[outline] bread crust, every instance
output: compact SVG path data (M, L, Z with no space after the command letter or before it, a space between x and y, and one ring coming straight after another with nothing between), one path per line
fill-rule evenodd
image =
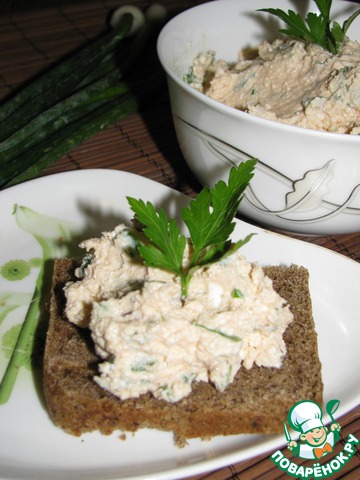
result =
M313 322L311 300L308 285L308 272L304 267L292 266L264 267L265 273L272 279L275 290L289 303L294 319L283 336L288 350L280 369L253 366L250 370L241 367L233 381L222 394L211 383L199 382L195 383L191 394L174 404L154 398L150 393L135 399L120 400L96 384L92 378L97 372L98 359L88 330L80 328L68 321L64 315L65 300L63 286L70 280L74 280L75 259L60 259L55 262L51 303L51 311L44 356L44 393L51 417L56 425L73 435L79 436L84 433L98 430L107 435L116 430L135 431L141 428L153 428L174 432L177 443L182 444L188 439L197 437L206 438L214 436L247 433L270 434L283 432L283 423L291 406L298 401L307 399L313 400L321 405L323 388L315 327Z

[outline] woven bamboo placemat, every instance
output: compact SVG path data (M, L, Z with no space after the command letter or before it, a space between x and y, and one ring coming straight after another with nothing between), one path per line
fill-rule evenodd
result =
M100 167L121 170L135 173L157 181L192 196L200 190L201 186L188 168L179 149L173 127L166 88L142 113L135 113L96 135L46 169L41 175L47 175L59 172ZM110 10L126 2L117 0L103 0L99 1L86 1L49 8L33 9L29 11L9 13L0 16L0 101L13 92L29 79L70 51L98 34L102 28ZM253 479L272 480L288 477L271 462L268 453L247 461L225 467L217 471L190 477L194 480L207 479L222 480L239 479L244 480ZM356 234L329 236L298 236L298 238L324 247L349 257L356 261L360 262L360 232ZM360 438L360 407L339 419L342 429L342 438L345 439L349 432ZM334 479L342 478L356 480L360 479L360 460L359 453L340 471L330 477ZM172 0L165 3L167 7L176 11L204 2ZM149 3L136 0L131 3L144 8ZM339 443L339 448L344 448L344 439ZM289 456L285 448L283 454Z

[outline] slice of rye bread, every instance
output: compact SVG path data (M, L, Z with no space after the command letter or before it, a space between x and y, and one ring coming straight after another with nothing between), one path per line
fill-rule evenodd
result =
M250 369L240 368L232 384L221 394L211 383L199 382L194 384L192 393L175 404L156 399L149 393L135 399L120 400L97 385L93 379L97 371L98 361L88 329L81 329L68 321L64 315L65 300L63 287L66 282L74 279L75 261L70 259L56 260L53 281L53 292L51 306L51 315L46 343L44 361L44 390L49 411L54 423L69 433L78 436L83 433L98 430L107 435L115 430L132 431L147 427L174 432L176 442L182 446L188 438L247 433L279 433L283 431L283 423L291 406L297 401L310 399L322 404L322 393L321 364L318 356L317 337L314 326L308 283L308 271L302 267L293 266L289 267L277 266L264 268L267 275L272 278L274 287L289 304L295 318L287 329L284 336L288 350L280 369L254 366Z

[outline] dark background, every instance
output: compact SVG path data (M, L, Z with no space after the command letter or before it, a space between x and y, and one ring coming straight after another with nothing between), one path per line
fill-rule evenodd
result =
M0 0L0 13L8 13L20 11L24 11L39 8L71 4L76 3L84 2L87 0ZM350 0L356 3L360 3L360 0ZM106 3L106 0L98 0L101 2ZM162 0L165 5L167 0ZM155 0L159 3L161 3L161 0ZM129 2L131 5L131 0ZM244 0L249 1L251 0Z
M9 13L30 10L41 8L63 5L85 2L87 0L0 0L0 13Z

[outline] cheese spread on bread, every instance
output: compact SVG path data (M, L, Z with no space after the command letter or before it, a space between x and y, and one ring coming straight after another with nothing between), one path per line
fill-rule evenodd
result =
M136 251L137 241L130 230L122 224L113 231L104 233L101 238L84 241L81 246L89 252L77 272L79 280L66 285L65 292L67 301L66 312L68 319L79 326L90 328L96 351L102 361L99 365L99 374L94 381L123 400L150 392L157 398L172 402L180 400L191 392L193 382L211 382L222 392L233 380L240 367L250 368L254 365L279 368L286 351L283 334L293 317L286 303L273 288L271 281L257 264L249 263L238 251L219 261L198 269L192 277L186 299L182 298L180 281L176 275L167 271L146 266Z

